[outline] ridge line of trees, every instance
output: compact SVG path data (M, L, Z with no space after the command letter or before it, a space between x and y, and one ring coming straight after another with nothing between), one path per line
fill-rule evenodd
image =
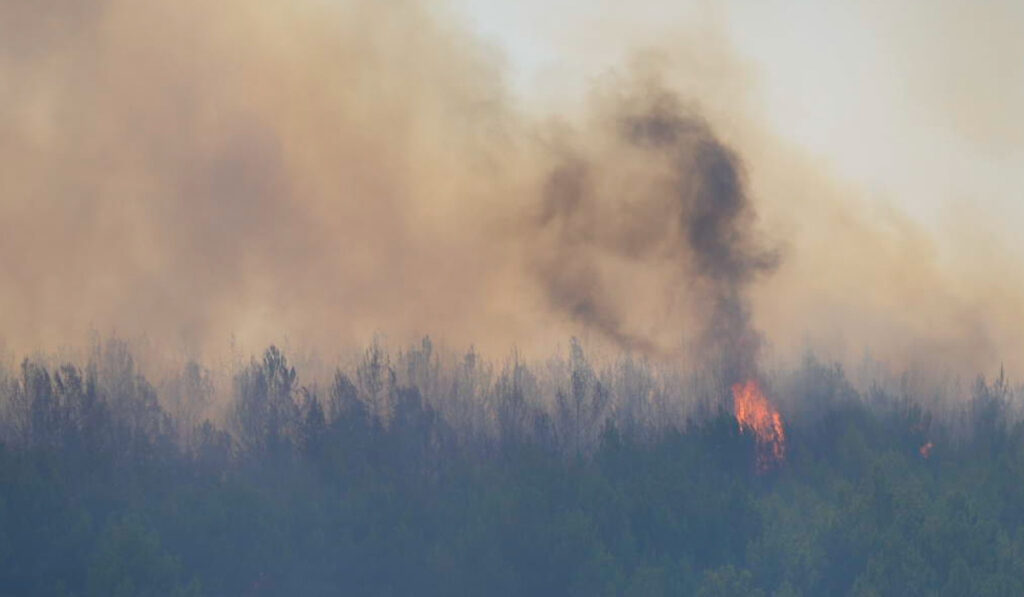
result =
M797 371L770 373L765 379L788 425L787 463L767 474L758 474L754 439L740 431L713 379L683 377L632 357L596 367L574 339L566 356L532 368L515 352L497 368L471 350L457 360L443 357L428 338L393 357L378 341L370 345L352 373L337 369L325 388L304 381L282 351L273 346L233 374L230 404L217 419L215 373L189 362L178 375L154 385L140 375L126 343L113 340L98 348L84 368L25 359L15 371L0 371L0 595L387 595L410 594L604 595L1004 595L1024 593L1024 425L1019 418L1021 393L1002 371L991 381L978 377L963 402L944 410L907 380L858 392L840 367L808 358Z

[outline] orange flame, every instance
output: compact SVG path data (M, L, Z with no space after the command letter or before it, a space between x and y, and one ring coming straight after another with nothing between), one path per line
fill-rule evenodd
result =
M782 462L785 455L785 432L780 414L767 400L756 381L750 380L744 383L737 383L732 387L735 415L742 431L751 430L755 435L758 449L757 462L758 471L763 472Z
M923 445L919 449L919 453L923 458L928 459L934 446L932 442L929 441Z

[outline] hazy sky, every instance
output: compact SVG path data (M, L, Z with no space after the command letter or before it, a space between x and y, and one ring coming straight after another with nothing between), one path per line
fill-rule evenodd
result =
M1024 216L1024 58L1024 2L787 2L783 1L704 3L642 0L628 3L590 0L539 1L451 0L456 11L504 53L509 65L511 86L525 99L583 92L591 78L621 62L631 52L704 29L720 37L751 74L758 117L777 134L816 157L831 173L858 185L867 196L896 205L938 232L967 204L986 233L1024 253L1024 241L1018 231Z
M460 347L473 343L501 355L514 345L545 350L575 333L673 358L707 333L709 304L725 305L741 324L738 344L753 346L760 335L781 354L798 355L808 347L853 360L869 349L896 365L916 358L973 371L1007 361L1024 371L1024 242L1017 230L1024 219L1024 5L992 2L838 3L411 0L177 0L55 0L48 2L0 2L0 337L17 353L78 343L90 331L144 337L194 353L222 350L231 341L251 352L283 339L329 352L363 344L377 332L404 343L428 332ZM776 268L754 266L762 252L777 254ZM720 249L727 268L707 267Z

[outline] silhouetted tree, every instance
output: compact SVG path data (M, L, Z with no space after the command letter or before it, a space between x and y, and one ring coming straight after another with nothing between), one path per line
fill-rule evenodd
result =
M595 444L605 410L610 401L610 395L606 387L597 377L586 358L579 340L572 337L570 347L570 375L568 391L559 388L556 394L556 403L560 429L569 450L579 455Z
M379 339L375 338L364 354L363 360L358 367L356 376L363 399L369 408L371 416L375 417L386 423L390 419L396 385L396 375L387 352L381 345Z
M290 447L295 433L299 410L294 395L297 390L295 369L289 367L285 356L274 345L265 352L262 362L254 361L235 378L235 407L234 412L240 442L245 450L253 454L280 453Z

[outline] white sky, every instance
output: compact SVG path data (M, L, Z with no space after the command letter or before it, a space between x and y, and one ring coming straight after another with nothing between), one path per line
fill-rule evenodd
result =
M971 236L987 237L1024 255L1024 234L1018 233L1024 218L1024 2L987 2L974 4L963 2L785 2L779 1L704 3L592 0L539 1L449 0L453 10L502 52L508 62L512 90L526 101L552 93L582 93L588 79L620 63L636 45L658 46L658 40L686 33L696 20L714 23L740 60L752 67L762 116L775 133L819 159L834 174L859 186L867 195L894 204L934 230L941 230L951 205L978 208L974 225L992 226ZM618 32L614 38L600 38L611 30Z

